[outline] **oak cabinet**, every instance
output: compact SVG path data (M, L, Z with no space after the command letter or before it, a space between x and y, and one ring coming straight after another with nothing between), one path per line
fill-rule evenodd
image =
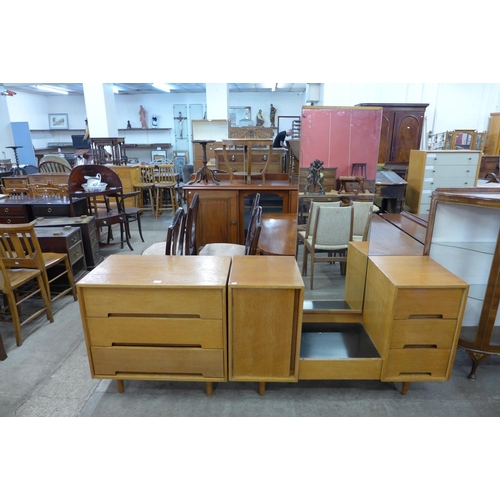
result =
M490 118L487 132L486 143L484 149L484 153L487 155L500 155L500 112L495 113L490 113Z
M420 149L421 140L424 123L425 110L428 104L364 103L357 106L379 106L383 108L380 137L380 143L378 155L378 163L397 162L408 162L411 149Z

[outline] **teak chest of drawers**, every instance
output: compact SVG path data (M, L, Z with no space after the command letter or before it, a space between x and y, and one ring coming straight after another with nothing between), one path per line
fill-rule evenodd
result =
M153 380L201 381L207 383L207 394L212 394L212 382L227 381L227 341L226 286L231 261L231 257L195 256L172 256L112 255L77 284L80 307L91 372L94 378L116 379L121 393L124 379Z

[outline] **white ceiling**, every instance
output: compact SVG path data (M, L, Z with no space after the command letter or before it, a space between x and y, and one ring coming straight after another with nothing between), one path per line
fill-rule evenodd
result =
M306 90L306 83L281 83L277 84L253 83L228 83L229 92L267 92L272 91L272 87L277 86L275 92L293 92L300 93ZM120 89L119 94L163 93L163 91L156 89L149 83L114 83L114 85ZM33 83L3 83L5 89L17 92L31 93L41 95L53 96L58 94L37 89L34 85L42 85ZM171 93L203 93L207 90L205 83L168 83ZM80 83L44 83L43 85L48 85L57 87L68 91L69 95L83 95L83 85Z

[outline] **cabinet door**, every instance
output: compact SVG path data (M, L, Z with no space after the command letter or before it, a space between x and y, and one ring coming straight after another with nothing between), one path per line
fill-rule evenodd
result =
M384 109L382 118L381 127L380 142L378 158L378 163L385 163L391 160L392 139L393 135L394 122L395 112L391 110Z
M203 246L209 243L239 243L238 237L239 233L238 201L237 191L232 191L204 189L198 190L188 190L187 195L188 205L190 204L195 193L198 192L199 196L199 206L196 227L197 245Z
M394 120L394 124L391 153L391 161L402 162L409 162L410 151L413 149L419 150L422 132L424 112L415 111L403 111L395 111Z

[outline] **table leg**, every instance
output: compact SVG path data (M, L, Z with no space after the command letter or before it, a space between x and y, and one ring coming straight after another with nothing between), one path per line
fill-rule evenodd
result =
M207 396L212 396L213 394L213 383L211 382L206 382L206 392Z
M402 387L401 394L406 395L408 392L410 384L410 382L403 382Z
M116 380L119 394L124 392L124 380L120 379L119 379Z
M259 382L259 389L258 391L260 396L264 396L265 392L266 383L264 382Z

